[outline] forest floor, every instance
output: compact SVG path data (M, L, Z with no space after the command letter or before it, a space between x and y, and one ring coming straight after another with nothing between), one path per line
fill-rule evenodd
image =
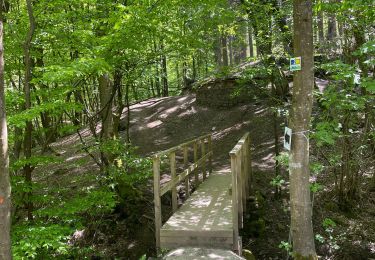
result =
M147 100L132 106L130 111L131 117L130 137L133 145L138 147L137 152L144 157L158 151L161 151L202 135L213 133L214 166L216 170L230 167L229 152L245 132L251 132L253 157L252 165L255 178L256 203L246 215L243 237L243 247L252 251L257 259L286 259L286 251L279 248L280 241L289 241L289 209L288 176L284 168L282 175L285 180L280 197L276 198L274 192L275 188L270 184L274 177L274 130L273 117L265 101L257 100L228 109L222 110L198 106L192 93L188 95ZM318 252L325 259L375 259L375 192L370 193L363 186L362 199L350 214L343 213L334 204L331 186L334 180L330 175L318 176L318 181L326 188L316 193L314 201L314 231L327 239L324 244L316 243ZM95 234L96 238L90 240L98 250L104 252L108 259L137 259L145 254L151 255L154 250L153 216L152 191L136 210L141 210L141 218L129 220L120 213L109 217L111 225L98 226ZM83 190L93 184L86 176L98 173L98 168L82 149L78 135L71 135L53 144L52 148L60 155L64 162L40 171L45 173L38 182L46 182L64 189L68 193L74 190ZM332 218L338 225L327 233L322 226L324 218ZM93 141L88 130L81 130L82 135L87 144Z

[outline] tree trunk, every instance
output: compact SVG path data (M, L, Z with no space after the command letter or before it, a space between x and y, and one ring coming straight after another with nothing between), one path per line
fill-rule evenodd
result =
M165 54L163 53L161 58L162 70L162 79L163 87L162 91L163 97L167 97L169 94L168 85L168 81L167 64L167 59ZM161 51L164 52L164 45L165 44L161 43Z
M221 68L222 66L222 58L221 45L221 41L220 32L218 31L215 33L217 34L215 39L214 48L214 56L216 63L217 68Z
M231 35L229 38L229 47L228 45L229 51L229 65L232 66L234 62L233 63L234 58L234 54L233 56L234 52L233 42L233 38Z
M320 10L317 14L317 21L318 29L318 33L320 44L323 44L325 40L324 35L324 21L323 12L321 11Z
M100 136L101 142L104 142L111 139L113 136L113 120L112 107L113 103L112 96L112 85L108 74L105 74L99 77L99 90L100 108L100 112L102 127ZM112 162L111 154L107 152L101 152L101 159L103 166L107 166Z
M32 72L31 70L32 66L32 62L30 53L32 40L34 35L36 25L33 13L32 0L26 0L29 23L30 27L28 33L24 46L25 66L25 82L24 86L25 102L25 110L29 110L31 107L31 103L30 84L32 77ZM32 140L32 121L28 120L26 123L25 133L24 140L24 151L25 159L28 160L31 158ZM31 200L32 193L31 191L26 193L26 200L27 217L30 222L33 218L33 204ZM33 169L30 164L26 164L23 168L26 183L30 190L32 186L32 176L31 176Z
M332 41L337 35L336 22L336 18L334 14L330 14L328 18L328 24L327 35L327 39L328 41Z
M222 49L223 63L222 65L225 67L229 65L228 60L227 42L227 38L226 35L223 34L221 38L222 45Z
M3 14L3 1L0 1L0 231L0 259L9 260L12 258L11 253L11 241L10 237L11 219L11 190L9 174L9 166L8 143L8 139L6 115L6 111L4 89L4 56L3 33L4 24L3 23L4 19Z
M249 49L250 57L254 57L254 53L253 38L253 31L252 26L249 22L248 27L248 33Z
M119 127L121 120L122 113L124 109L125 106L123 101L122 88L122 73L120 69L116 69L114 75L114 81L113 85L114 91L118 92L117 93L117 97L116 112L113 116L113 136L117 138L118 138L119 134Z
M293 132L292 143L289 166L290 178L291 225L291 231L293 243L293 251L295 255L295 259L317 259L315 248L312 221L312 208L310 195L309 182L310 173L309 170L309 143L308 134L312 108L314 79L313 44L312 9L312 0L294 0L293 10L294 28L294 53L296 57L302 57L302 70L295 72L294 77L293 99L291 113L291 128Z
M175 69L176 71L176 89L179 90L181 89L180 79L180 75L179 64L177 60Z

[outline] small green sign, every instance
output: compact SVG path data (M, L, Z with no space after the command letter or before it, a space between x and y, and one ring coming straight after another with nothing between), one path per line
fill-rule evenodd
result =
M290 70L293 71L297 71L301 70L301 64L302 62L301 57L294 57L296 58L291 58L290 61Z

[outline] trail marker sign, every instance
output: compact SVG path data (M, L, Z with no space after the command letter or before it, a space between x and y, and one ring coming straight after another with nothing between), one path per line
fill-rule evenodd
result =
M284 138L284 148L289 151L290 151L291 147L292 133L292 129L291 129L287 127L285 127Z
M290 71L300 71L301 69L302 60L301 57L295 57L290 59Z

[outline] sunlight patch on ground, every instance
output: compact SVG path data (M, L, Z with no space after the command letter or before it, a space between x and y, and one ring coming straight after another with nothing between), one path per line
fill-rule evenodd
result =
M66 159L67 162L78 159L80 159L87 156L87 154L83 153L84 154L80 154L73 156L72 156Z
M156 120L156 121L151 122L147 124L147 127L150 128L154 128L163 124L164 123L160 120Z

